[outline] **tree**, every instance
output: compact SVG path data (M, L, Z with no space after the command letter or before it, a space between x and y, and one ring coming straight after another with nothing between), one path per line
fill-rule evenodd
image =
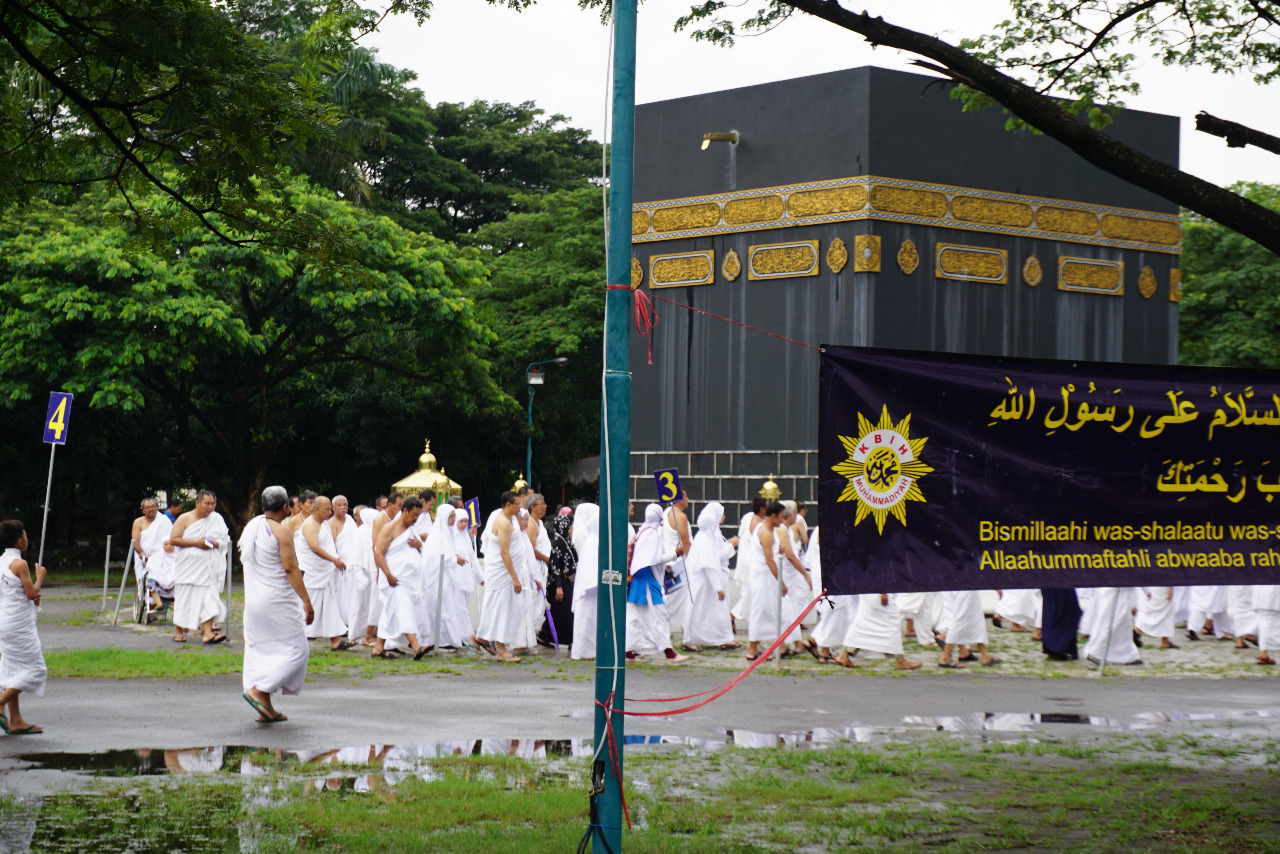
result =
M176 206L170 213L212 229L216 213L230 227L287 220L286 212L262 201L253 203L258 187L278 185L283 179L279 166L291 146L327 134L334 118L306 87L298 86L269 44L240 31L221 3L198 0L101 0L73 4L35 0L8 0L0 4L0 60L9 71L8 83L0 92L0 206L28 199L43 191L75 191L94 184L107 184L130 200L156 191ZM147 220L146 212L135 207L132 213L140 221Z
M488 247L491 284L480 301L497 336L492 356L495 374L506 392L522 402L526 399L525 368L531 363L566 355L569 363L549 370L536 398L533 434L535 465L528 482L549 489L577 458L598 452L605 270L602 195L600 188L583 188L515 197L522 211L480 229L479 241ZM486 447L505 446L506 469L523 466L527 427L522 417L517 420L497 419L479 429L497 433Z
M307 418L335 395L361 384L386 385L460 418L485 406L501 411L515 408L490 379L485 352L495 339L466 294L482 289L485 273L476 250L461 250L353 208L295 178L281 193L260 191L268 205L289 205L341 235L342 258L254 244L256 236L215 220L215 226L235 239L228 243L207 230L170 232L168 254L145 252L127 218L127 203L95 191L68 208L37 202L0 222L0 400L25 401L53 385L83 394L76 405L145 412L173 423L181 461L218 494L237 522L249 519L279 448L307 432ZM178 204L157 192L145 201L160 213L176 214Z
M402 85L362 108L362 115L386 123L386 144L367 143L362 165L378 196L372 208L411 228L428 231L443 239L469 243L477 231L518 211L517 196L585 186L600 171L601 147L583 130L567 126L564 115L547 116L531 102L515 105L497 102L427 104L420 91Z
M1184 217L1183 290L1180 317L1180 360L1184 363L1250 368L1280 368L1280 260L1262 246L1221 225L1195 215ZM1259 204L1280 212L1280 187L1246 183L1232 188Z
M937 38L841 7L835 0L767 0L738 19L726 17L727 1L707 0L679 19L676 28L695 27L694 37L729 46L738 33L764 33L796 11L818 17L866 38L869 42L910 52L924 59L915 63L959 82L969 107L998 103L1017 120L1057 140L1097 167L1243 234L1275 253L1280 253L1280 213L1163 163L1104 134L1109 111L1120 106L1120 97L1137 92L1135 46L1153 50L1166 65L1202 65L1221 72L1248 72L1261 83L1280 77L1280 3L1269 0L1012 0L1012 16L989 35L952 45ZM584 0L586 5L600 5L603 0Z

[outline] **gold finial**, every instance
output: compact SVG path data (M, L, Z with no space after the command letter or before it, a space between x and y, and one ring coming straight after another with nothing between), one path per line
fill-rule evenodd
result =
M771 502L775 502L779 500L781 496L781 491L779 487L773 479L773 474L771 473L768 479L759 491L758 495Z
M430 451L430 441L428 438L425 442L424 452L419 459L419 471L436 471L437 459Z
M517 480L512 484L512 491L518 492L522 489L528 486L528 484L524 479L522 471Z

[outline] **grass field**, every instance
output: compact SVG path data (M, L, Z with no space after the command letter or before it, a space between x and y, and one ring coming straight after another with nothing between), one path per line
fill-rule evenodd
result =
M829 750L729 749L718 753L629 751L626 776L633 829L623 833L627 852L934 851L949 854L978 851L1181 852L1200 854L1271 852L1280 848L1274 740L1253 743L1198 737L1177 744L1155 739L1081 745L1046 741L986 744L932 736L879 746L851 744ZM154 786L115 782L44 798L34 834L32 851L333 852L572 852L586 826L586 759L526 760L493 755L432 759L390 781L378 762L363 766L303 765L270 750L227 756L222 773L175 777ZM0 796L0 820L21 816L23 804ZM368 784L366 792L351 789L356 776ZM236 773L247 763L256 771L247 779Z

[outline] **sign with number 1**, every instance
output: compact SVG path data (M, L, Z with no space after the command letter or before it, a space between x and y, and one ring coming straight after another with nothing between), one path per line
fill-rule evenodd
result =
M657 500L661 502L668 502L677 500L681 494L681 490L678 469L654 471L654 476L657 489Z
M73 395L69 393L51 392L44 429L44 443L55 444L65 444L69 423Z
M479 525L480 509L480 499L477 497L466 501L464 505L469 515L470 519L469 527L474 527Z

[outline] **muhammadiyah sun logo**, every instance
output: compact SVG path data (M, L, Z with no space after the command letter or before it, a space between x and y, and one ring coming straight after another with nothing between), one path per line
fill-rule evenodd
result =
M891 421L886 404L883 408L879 423L874 425L859 412L858 419L858 437L838 436L850 456L831 468L849 481L837 501L858 501L854 525L860 524L868 515L875 517L878 533L882 534L886 518L890 513L906 526L906 501L926 501L917 481L935 470L918 459L928 438L909 439L909 414L896 425Z

